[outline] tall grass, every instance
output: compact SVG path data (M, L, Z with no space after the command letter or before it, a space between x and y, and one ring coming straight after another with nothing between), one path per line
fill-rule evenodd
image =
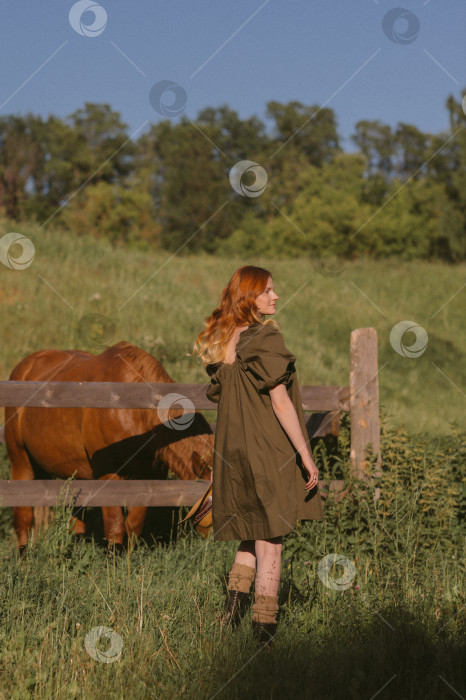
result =
M228 575L238 543L203 540L185 523L165 544L144 542L130 554L108 556L93 542L75 542L67 524L71 508L56 508L53 522L19 560L13 550L10 509L5 509L0 554L3 563L0 590L0 692L10 698L151 698L266 698L277 697L329 699L394 698L437 700L464 696L466 689L463 667L465 642L464 476L465 434L456 428L449 438L422 439L409 436L403 428L391 429L382 416L383 471L379 480L373 478L373 459L368 482L352 482L349 467L349 425L345 420L338 438L315 440L313 452L323 478L343 478L350 486L350 497L338 503L328 499L323 521L302 521L283 539L279 626L271 651L257 650L251 637L250 610L237 630L221 630L217 618L223 604ZM321 578L322 560L332 553L341 556L355 568L334 564L328 580ZM113 639L101 637L90 650L85 638L99 627L110 628ZM119 656L110 664L98 659L107 653ZM2 476L8 468L3 447ZM374 489L379 485L381 496L374 501Z

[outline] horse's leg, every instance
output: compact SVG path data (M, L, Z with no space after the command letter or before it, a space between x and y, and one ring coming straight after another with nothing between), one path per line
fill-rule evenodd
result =
M125 533L125 523L122 508L121 506L102 506L102 511L104 527L104 536L107 542L108 547L118 544L117 549L121 550L123 546L123 541ZM98 480L119 480L119 476L116 474L106 474Z
M128 537L128 542L131 549L137 538L141 536L147 512L147 507L143 506L134 506L128 508L128 513L125 522L126 530Z
M69 521L71 525L72 531L76 536L84 536L86 531L85 524L81 519L74 515L72 515Z
M53 511L51 507L47 506L36 506L33 508L34 514L33 521L34 533L34 542L37 537L39 530L46 531L53 519Z
M16 534L19 553L22 554L26 548L30 531L33 523L34 513L33 507L28 507L25 506L21 507L13 507L13 523Z
M107 542L108 548L116 544L120 550L123 546L123 542L125 531L124 517L121 506L102 506L102 510L104 526L104 536Z
M8 455L11 466L11 476L12 480L34 480L34 474L33 469L26 451L17 438L16 427L14 424L10 429L12 438L7 441ZM13 508L13 524L16 535L19 552L22 555L27 545L29 535L34 519L34 508L31 506L18 506Z

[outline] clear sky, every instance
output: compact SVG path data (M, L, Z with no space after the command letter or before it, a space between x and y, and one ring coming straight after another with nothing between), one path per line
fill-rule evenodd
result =
M148 97L152 87L161 80L170 80L182 86L187 98L183 114L193 120L203 107L227 104L243 118L256 115L266 123L266 102L273 100L331 107L335 113L342 147L348 151L356 149L349 139L359 119L380 120L395 128L398 121L413 124L423 131L438 133L448 130L448 114L444 102L451 93L459 100L466 85L466 4L465 0L263 0L229 2L225 0L106 0L94 4L95 12L83 10L86 0L77 4L69 0L15 0L4 7L0 29L1 82L0 87L0 115L34 113L46 117L49 113L64 117L87 102L106 102L119 111L135 137L163 117L153 109ZM77 5L70 23L69 12L73 5ZM170 103L170 94L165 93L165 103Z

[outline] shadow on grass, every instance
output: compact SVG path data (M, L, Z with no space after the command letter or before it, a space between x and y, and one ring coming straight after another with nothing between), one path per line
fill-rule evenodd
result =
M311 698L315 700L358 700L362 698L382 700L443 700L465 697L464 657L465 647L464 632L459 638L448 635L448 624L442 631L440 623L437 630L428 631L419 619L401 606L380 609L369 621L362 623L358 620L327 620L331 630L309 629L307 622L300 622L291 614L280 620L271 650L254 648L247 620L244 619L239 638L229 637L216 657L205 681L208 691L197 696L232 700L236 698Z
M178 507L154 507L149 508L141 535L135 542L133 549L137 549L140 545L153 550L161 546L168 546L175 543L182 534L189 532L191 525L187 523L182 527L178 527L178 522L183 516ZM68 506L69 516L75 515L85 523L85 534L71 534L71 540L76 543L83 541L87 543L94 542L98 549L108 551L107 542L104 536L103 515L100 507L78 508L72 508ZM13 528L12 508L0 509L0 515L4 516L0 521L1 536L10 537L16 546L16 539ZM123 546L116 545L116 554L122 554L128 550L128 539L125 533ZM52 509L52 518L45 528L45 533L41 525L43 536L50 528L55 528L53 514L57 508ZM30 532L29 539L30 546L35 547L34 538ZM67 547L67 558L72 555L73 547ZM125 517L126 517L126 510L122 509Z
M183 517L178 507L152 507L148 508L141 536L136 543L136 547L139 542L144 541L149 548L154 548L160 545L166 545L176 541L182 530L178 525L179 520ZM103 519L101 508L94 507L79 510L79 517L84 521L86 529L86 533L84 537L86 541L93 539L99 547L106 548L106 541L104 537ZM127 548L127 537L125 534L124 543L124 547ZM124 516L126 517L126 510L123 509Z

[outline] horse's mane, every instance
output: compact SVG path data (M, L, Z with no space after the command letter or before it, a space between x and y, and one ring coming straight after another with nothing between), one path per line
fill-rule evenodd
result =
M135 345L125 341L120 342L107 348L101 355L102 358L117 365L121 365L125 373L131 375L131 381L138 382L173 382L174 380L170 377L161 364L154 356Z

